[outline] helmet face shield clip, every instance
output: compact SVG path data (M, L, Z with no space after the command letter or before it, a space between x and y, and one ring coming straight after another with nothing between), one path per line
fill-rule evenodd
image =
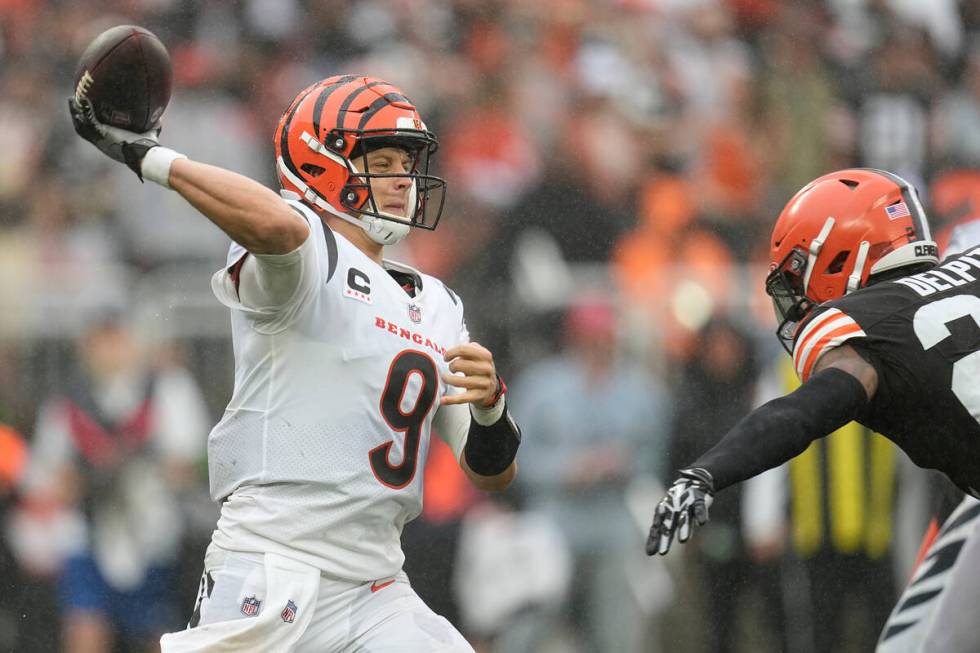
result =
M347 147L347 142L341 130L337 130L335 129L326 134L323 140L323 145L337 153L343 155L343 154Z

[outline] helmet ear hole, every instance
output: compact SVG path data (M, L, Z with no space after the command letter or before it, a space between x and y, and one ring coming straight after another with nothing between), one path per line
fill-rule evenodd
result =
M826 268L825 273L828 274L836 274L842 271L845 263L850 254L850 250L849 250L839 252Z
M301 166L301 170L306 173L312 177L317 177L325 171L325 168L310 163L306 163Z

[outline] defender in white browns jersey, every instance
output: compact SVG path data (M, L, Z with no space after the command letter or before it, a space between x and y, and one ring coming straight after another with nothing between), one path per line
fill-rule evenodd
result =
M209 551L193 616L186 630L163 637L162 651L473 651L458 632L417 598L402 570L401 529L422 510L422 470L433 431L450 444L467 476L482 490L505 489L514 479L520 432L506 410L505 389L489 351L468 339L461 299L437 279L383 258L383 246L398 242L414 227L433 230L441 214L445 182L427 170L438 143L402 91L382 80L351 75L328 78L303 90L282 116L275 137L281 197L245 177L196 162L157 144L157 131L137 135L97 123L85 105L70 101L76 132L142 177L175 190L234 240L226 264L211 280L216 297L231 310L236 367L234 396L208 440L212 497L223 504Z

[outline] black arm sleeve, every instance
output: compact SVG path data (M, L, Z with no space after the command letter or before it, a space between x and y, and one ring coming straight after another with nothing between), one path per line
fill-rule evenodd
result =
M715 492L779 465L803 452L813 440L828 435L849 422L860 418L869 403L865 388L857 378L840 369L829 368L815 375L794 392L764 404L737 423L718 444L687 467L706 469L713 476Z

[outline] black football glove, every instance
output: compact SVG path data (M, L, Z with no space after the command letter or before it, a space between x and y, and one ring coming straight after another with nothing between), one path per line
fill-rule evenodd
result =
M159 145L158 138L160 128L156 127L142 134L103 124L96 119L91 103L87 98L75 96L68 99L69 109L74 128L77 134L94 145L105 154L114 160L127 165L143 181L141 167L143 159L150 149Z
M646 544L647 555L666 554L669 550L675 534L682 543L688 541L695 523L702 527L708 520L708 509L712 501L714 491L712 475L703 468L692 468L679 471L679 477L669 489L666 495L657 505Z

